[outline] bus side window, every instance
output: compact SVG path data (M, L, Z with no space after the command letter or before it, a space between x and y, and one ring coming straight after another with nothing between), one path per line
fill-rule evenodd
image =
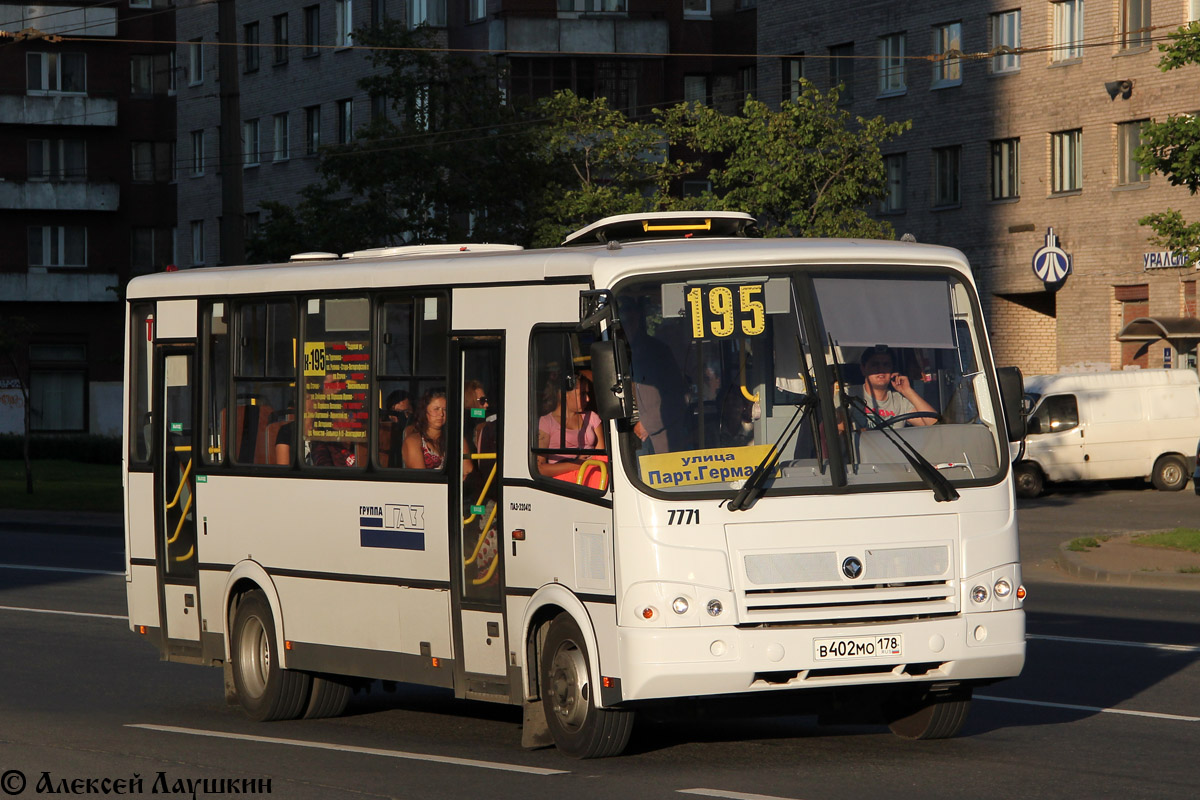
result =
M207 306L203 312L204 358L207 366L202 370L203 380L203 414L204 438L201 444L202 462L212 465L226 463L228 448L229 345L229 327L227 314L228 304L223 302L216 302Z
M294 305L290 302L251 302L237 306L237 342L234 372L235 406L233 435L229 447L236 464L277 465L274 455L277 442L267 440L270 424L294 414L296 378L296 325ZM294 443L294 425L291 434Z
M446 389L449 334L446 296L438 294L386 298L377 308L374 362L376 368L375 399L378 423L374 431L376 466L383 468L404 468L402 453L405 438L413 432L421 398L431 389Z
M533 362L531 396L533 427L531 431L531 461L535 477L603 490L608 487L608 471L604 426L595 409L593 398L592 372L588 360L590 342L581 343L576 336L562 329L535 331L531 338Z

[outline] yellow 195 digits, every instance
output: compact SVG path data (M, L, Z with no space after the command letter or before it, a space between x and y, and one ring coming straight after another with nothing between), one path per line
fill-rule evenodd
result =
M765 310L762 298L763 284L750 284L734 286L722 285L694 286L685 293L690 309L693 339L702 339L709 335L718 338L725 338L734 334L739 321L742 334L755 337L765 331ZM734 296L736 291L739 298L735 308Z

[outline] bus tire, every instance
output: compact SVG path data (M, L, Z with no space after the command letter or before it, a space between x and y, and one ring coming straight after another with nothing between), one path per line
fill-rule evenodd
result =
M243 597L237 608L232 629L231 652L233 678L239 702L249 717L257 721L293 719L300 717L308 706L313 677L305 673L280 668L273 615L268 601L260 591L251 591Z
M585 640L575 620L565 612L552 620L540 656L540 691L549 732L558 750L569 756L580 759L609 757L620 754L629 742L635 714L631 711L594 706L589 657Z
M1164 455L1157 460L1154 466L1152 474L1152 483L1157 490L1164 491L1179 491L1185 488L1188 478L1186 467L1182 458L1174 455Z
M1017 496L1024 498L1036 498L1043 493L1045 480L1044 475L1039 467L1032 462L1022 461L1013 466L1015 490Z
M889 728L894 734L902 738L913 740L944 739L956 736L963 728L970 710L972 690L968 687L945 693L931 693L923 689L916 691L906 691L896 695L883 707Z
M307 707L303 714L303 719L313 719L335 717L343 713L353 692L353 688L348 681L337 676L329 675L313 675L312 680L312 687Z

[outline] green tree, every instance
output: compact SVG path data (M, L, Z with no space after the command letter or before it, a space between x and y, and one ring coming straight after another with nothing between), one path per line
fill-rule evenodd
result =
M745 211L755 216L765 236L786 236L892 238L895 234L889 222L872 219L866 210L886 193L886 174L880 147L911 128L911 121L889 122L882 117L854 118L838 104L837 89L823 94L805 81L801 97L774 110L758 100L747 99L741 116L729 116L702 105L681 105L660 113L661 124L672 141L718 159L706 178L712 182L713 192L679 205Z
M1200 119L1191 114L1168 116L1165 121L1144 123L1141 133L1141 144L1134 155L1144 173L1162 173L1174 186L1186 186L1192 196L1200 189ZM1187 256L1187 267L1195 267L1200 261L1200 222L1188 222L1180 210L1170 208L1141 218L1138 223L1155 231L1151 241L1164 248ZM1200 22L1193 22L1169 35L1170 41L1158 46L1163 53L1158 66L1163 72L1200 64Z

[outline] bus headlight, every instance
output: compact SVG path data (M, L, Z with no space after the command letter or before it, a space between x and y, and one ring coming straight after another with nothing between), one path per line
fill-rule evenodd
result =
M683 615L687 613L689 609L689 603L687 598L683 596L679 596L674 599L671 606L673 611L678 615Z
M987 601L988 597L988 591L986 587L982 585L976 585L971 592L971 597L974 602L978 604L981 604Z
M706 609L708 614L713 617L719 617L723 611L723 605L719 599L711 599L708 603Z
M1002 599L1007 598L1012 590L1011 584L1006 580L1002 578L995 582L993 589L996 597Z

